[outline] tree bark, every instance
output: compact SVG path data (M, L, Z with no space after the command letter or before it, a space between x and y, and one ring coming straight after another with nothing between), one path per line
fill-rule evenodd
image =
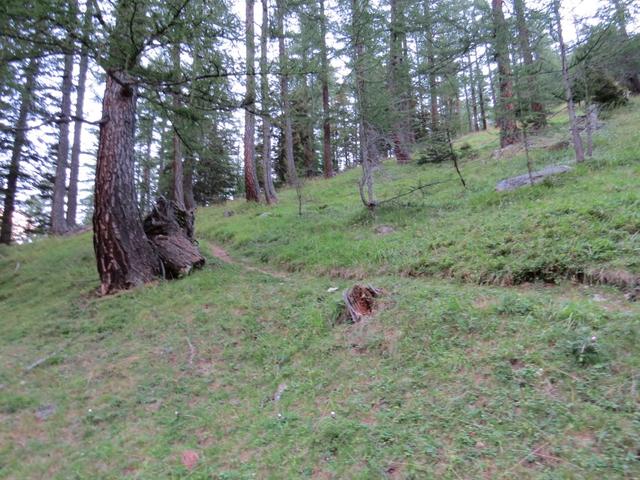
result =
M515 107L513 101L513 95L512 76L510 64L508 47L509 31L504 16L502 6L503 0L492 0L492 4L494 24L494 54L495 60L498 66L499 88L499 97L498 114L500 130L500 144L502 148L518 142L519 138L515 116Z
M20 103L19 112L15 127L14 139L12 147L11 158L8 171L2 215L2 220L0 228L0 243L9 245L12 241L13 231L13 216L15 209L15 202L17 190L17 183L20 173L20 165L22 154L22 150L26 140L26 131L28 116L33 105L33 99L38 69L37 61L35 57L30 59L29 63L25 69L25 81L22 89Z
M477 87L478 89L478 97L480 109L480 118L482 126L482 130L487 130L487 122L485 106L484 91L484 79L483 74L480 68L479 62L479 58L476 50L476 72L475 76L478 83Z
M576 160L579 163L584 161L584 151L582 141L577 124L571 84L569 75L566 50L566 46L564 42L561 22L560 7L560 0L554 0L553 5L555 15L562 66L562 76L564 85L571 130Z
M179 112L181 105L180 91L172 92L173 112L173 118L172 122L173 128L173 139L172 143L173 147L172 170L172 199L180 209L185 209L184 200L184 183L183 154L182 141L178 133L181 127L180 116ZM180 77L180 42L176 42L172 45L171 54L176 79Z
M106 294L140 285L153 279L161 270L160 260L148 240L143 230L138 207L136 201L134 179L134 138L137 92L135 84L128 74L123 71L110 71L107 75L106 85L103 100L103 118L100 128L96 173L93 222L94 234L94 246L101 283L101 294Z
M286 53L284 25L284 16L285 0L277 0L277 12L278 34L280 74L280 84L282 108L282 114L284 118L285 142L285 154L287 174L287 184L294 186L298 186L298 177L296 169L293 148L293 139L291 113L288 88L288 69Z
M479 131L478 114L478 104L477 100L474 73L473 65L471 61L471 56L468 52L467 57L469 65L469 79L471 98L472 116L473 122L472 120L473 131L477 132Z
M435 40L433 28L433 19L429 8L430 2L428 1L424 1L424 11L426 18L426 42L428 69L428 78L430 102L431 130L432 133L437 132L439 125L438 93L437 90L437 78L435 68Z
M321 72L322 94L323 116L323 173L326 178L330 178L334 175L332 158L331 137L330 106L329 105L329 85L328 76L329 78L326 38L327 32L325 10L325 4L324 0L319 0L320 11L321 59Z
M244 142L244 167L245 197L247 201L259 202L259 190L255 160L255 117L253 112L255 111L255 52L254 29L254 0L246 0L246 20L245 24L246 32L246 66L247 70L246 85L246 94L244 103L245 109Z
M59 135L57 151L57 161L55 178L53 192L51 214L51 233L56 234L61 234L67 231L67 223L65 217L66 174L69 152L69 130L71 110L71 92L73 84L73 75L74 57L72 52L64 55L64 64L61 88L62 95L61 104L61 112L59 120Z
M140 198L141 210L143 213L147 211L151 204L151 149L153 141L154 121L154 117L150 116L145 148L145 155L142 167L142 185Z
M268 64L267 57L269 29L269 23L268 0L262 0L261 50L260 55L262 119L262 159L263 181L265 198L266 204L272 204L277 202L277 197L272 176L271 153L271 120L269 96Z
M536 100L537 92L536 83L531 70L534 63L530 40L529 30L527 26L525 10L525 0L514 0L514 7L516 18L520 51L526 70L526 79L525 79L528 95L531 100L530 105L532 116L533 124L535 128L543 128L546 124L546 116L543 104Z
M66 218L67 228L72 229L77 225L77 219L78 189L82 130L82 120L84 108L84 99L86 87L86 81L89 60L87 47L83 45L80 56L75 115L73 144L71 151L70 172ZM84 19L83 34L88 35L91 20L92 10L92 2L87 2L87 8Z
M409 127L406 117L408 109L408 100L401 70L406 59L403 53L404 27L404 17L402 5L402 0L391 0L390 4L391 8L390 35L390 73L389 78L392 101L392 110L394 113L394 120L392 128L392 136L394 148L394 153L399 164L406 164L410 162L411 158L408 149L407 140Z

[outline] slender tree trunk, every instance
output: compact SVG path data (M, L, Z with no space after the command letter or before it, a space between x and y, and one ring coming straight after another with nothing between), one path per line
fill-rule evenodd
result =
M405 164L410 162L411 158L407 147L408 127L406 117L408 107L403 72L401 72L404 66L405 58L403 54L404 24L404 18L402 4L402 0L390 0L391 9L390 70L389 79L392 105L392 109L394 113L394 122L392 128L392 136L394 147L394 153L399 164Z
M151 204L151 149L153 141L154 121L154 117L150 115L149 122L150 122L147 134L145 149L145 156L142 167L142 181L141 204L141 210L143 213L147 211Z
M325 4L324 0L319 0L320 12L321 46L321 73L322 93L323 115L323 173L326 178L330 178L334 175L331 151L331 129L329 103L329 85L328 76L329 78L326 38L327 32L325 10Z
M84 109L84 100L89 59L87 47L83 45L80 56L76 103L74 129L74 134L73 143L71 151L70 172L67 207L66 218L67 228L72 229L76 226L77 220L78 188L81 147L82 128L83 124L82 120ZM91 20L92 10L92 2L88 1L87 4L84 21L83 34L88 35Z
M438 104L436 66L435 63L436 59L435 54L435 38L433 28L433 20L429 9L430 1L424 1L424 11L427 19L426 30L426 42L428 69L428 77L430 101L431 127L432 134L438 130L439 122L439 113Z
M565 91L573 143L575 152L576 160L579 163L584 161L584 151L581 137L578 129L572 91L567 62L566 47L564 42L561 22L560 7L560 0L554 0L553 5L555 16L562 63L562 75Z
M288 69L285 43L284 16L285 0L277 0L277 12L278 34L280 74L280 84L282 108L282 114L284 118L285 149L285 153L287 176L287 184L298 186L298 177L295 164L293 148L293 139L291 113L288 88Z
M74 57L72 52L64 55L64 64L61 89L62 94L61 107L61 112L59 120L59 137L57 151L57 159L56 172L53 190L51 217L51 233L56 234L63 234L67 229L67 225L65 217L66 174L69 152L69 130L71 110L71 92L73 84L73 75Z
M487 120L485 107L484 90L484 78L481 70L479 64L479 59L476 51L476 77L478 84L478 95L480 110L480 117L482 126L482 130L487 130Z
M469 65L469 80L471 97L472 115L473 120L472 125L475 132L479 131L478 114L478 106L476 92L474 73L470 52L467 56Z
M498 71L500 95L500 99L498 107L498 115L500 127L500 143L502 148L515 143L519 140L518 130L515 118L515 107L513 101L513 95L512 76L509 58L508 44L509 36L509 31L504 16L502 6L503 0L492 0L492 4L494 21L494 50L495 60L498 66Z
M269 23L268 0L262 0L262 17L261 40L260 65L261 75L262 128L262 168L265 199L267 204L277 203L277 197L272 176L271 153L271 117L269 99L268 61L267 57L268 49Z
M532 50L530 44L530 37L527 25L525 11L525 0L514 0L514 8L516 16L516 21L518 33L518 38L520 51L527 73L525 80L529 98L531 99L530 106L533 118L533 123L536 128L540 128L546 126L546 116L543 104L536 100L537 94L537 85L533 76L535 74L531 70L534 64Z
M246 21L245 25L246 31L246 66L247 70L245 106L244 145L244 167L245 197L247 201L259 202L259 190L255 160L255 118L254 114L255 108L255 50L254 27L254 0L246 0Z
M28 116L33 105L33 99L38 69L37 59L31 58L24 72L25 76L25 81L22 89L18 117L15 126L14 139L11 154L11 158L8 171L2 214L2 220L0 228L0 243L6 244L10 244L12 240L13 230L13 216L15 209L15 202L17 190L17 183L20 173L20 165L22 154L22 150L26 140L26 131Z
M103 295L142 284L153 279L160 269L160 261L144 233L136 200L134 177L134 140L137 93L135 83L124 71L111 71L107 76L105 91L103 98L103 121L100 127L99 144L97 160L93 223L94 233L94 245L101 282L101 291Z
M171 192L173 200L180 209L185 209L184 198L184 178L183 155L183 148L182 141L178 133L181 128L180 116L179 112L181 105L180 93L177 91L172 94L172 101L174 110L172 123L173 129L172 188ZM176 79L181 76L180 67L180 42L175 42L171 48L171 55Z
M353 33L356 95L358 114L358 136L360 140L360 161L362 168L362 175L359 185L359 189L361 200L366 208L373 209L377 203L375 199L373 177L374 159L373 142L374 140L371 129L367 121L365 101L366 97L366 87L364 67L364 39L361 31L360 18L367 5L365 1L361 6L358 0L352 0L352 5L351 20Z

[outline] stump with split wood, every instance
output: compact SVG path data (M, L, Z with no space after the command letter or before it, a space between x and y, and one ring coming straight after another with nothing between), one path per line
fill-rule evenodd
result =
M194 238L194 212L186 210L172 201L159 196L152 211L144 220L143 229L161 260L164 268L164 277L169 278L177 278L189 274L193 269L202 267L206 261L200 253Z
M346 290L343 295L347 315L353 323L359 322L362 318L367 317L373 314L377 308L377 298L382 295L382 290L369 285L363 285L357 284Z

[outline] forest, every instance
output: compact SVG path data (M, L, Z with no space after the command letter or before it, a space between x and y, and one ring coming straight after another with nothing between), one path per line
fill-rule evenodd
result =
M640 475L639 376L640 302L640 7L632 0L575 1L571 0L161 0L2 0L0 16L0 477L20 478L636 478Z

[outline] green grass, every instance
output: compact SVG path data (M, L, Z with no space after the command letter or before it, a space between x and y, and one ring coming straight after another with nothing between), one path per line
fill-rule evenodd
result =
M593 271L640 273L638 250L640 140L635 132L640 116L636 104L615 114L597 137L595 158L542 185L502 194L493 191L496 180L526 171L521 154L494 161L495 132L465 137L479 155L462 163L469 190L456 183L451 166L383 166L376 189L381 200L423 182L453 180L383 207L373 218L357 204L357 171L305 184L303 215L299 218L294 192L282 191L277 207L253 206L240 201L198 212L198 232L205 255L211 240L224 245L239 262L230 266L210 257L206 269L180 281L162 282L107 298L96 298L97 279L89 234L0 250L0 478L274 478L636 478L640 477L638 408L640 305L625 301L619 288L569 283L565 278ZM358 325L335 324L342 291L353 283L354 276L385 289L381 311ZM570 152L534 152L536 166L570 160ZM197 451L200 462L190 472L180 462L182 452ZM55 412L44 421L35 417L40 408L54 404ZM381 237L373 231L380 224L392 225L396 232ZM283 279L244 265L290 272ZM40 358L48 359L29 373L24 369ZM273 396L282 384L286 386L277 402ZM560 124L544 135L558 135Z

